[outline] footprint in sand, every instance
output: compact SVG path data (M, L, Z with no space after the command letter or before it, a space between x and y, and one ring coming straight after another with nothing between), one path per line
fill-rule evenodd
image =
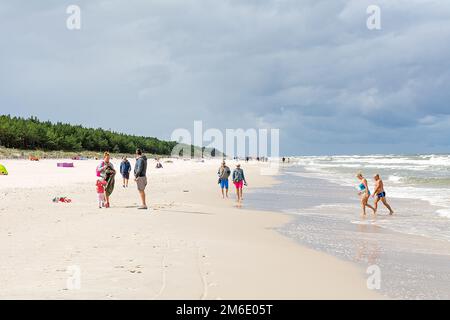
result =
M220 286L214 277L215 273L211 268L212 264L208 259L208 255L204 252L205 248L203 248L196 242L195 246L197 250L197 265L198 271L203 283L203 291L200 299L205 299L209 298L209 299L213 298L209 296L210 293L208 289ZM214 297L219 300L220 300L220 297Z
M138 270L129 270L129 272L134 274L137 273L142 273L142 271Z

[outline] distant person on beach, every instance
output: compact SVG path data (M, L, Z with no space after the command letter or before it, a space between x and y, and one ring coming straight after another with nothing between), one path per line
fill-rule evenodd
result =
M370 191L368 186L367 181L363 176L362 173L358 173L356 177L360 180L360 184L358 186L359 191L358 194L359 194L361 198L362 214L364 216L366 216L366 207L368 207L373 210L373 213L376 214L376 209L369 204L368 205L368 200L370 196Z
M157 163L155 168L159 169L163 168L163 167L159 159L156 159Z
M223 198L227 197L228 198L229 185L229 181L228 180L231 173L231 169L227 166L225 161L224 160L218 170L219 181L217 182L220 184L222 195ZM224 191L225 188L225 193Z
M110 207L110 196L112 193L114 189L115 180L115 176L116 172L113 165L110 161L110 156L109 152L105 152L104 154L104 158L100 165L97 168L97 175L98 177L102 177L106 182L105 191L105 199L106 197L105 207L108 208Z
M124 188L128 187L129 180L129 176L131 171L131 165L127 158L125 157L124 156L120 166L120 172L122 176L123 180L123 186Z
M238 165L237 163L236 168L233 172L232 177L233 182L236 188L237 200L238 206L240 205L242 200L243 200L243 186L248 184L247 183L244 174L243 168L242 170L239 163Z
M379 175L380 174L376 174L374 177L375 183L375 187L374 194L371 196L373 197L377 196L374 202L374 207L376 211L378 208L378 202L381 200L385 207L389 210L391 216L394 212L389 204L387 203L386 198L386 193L384 189L384 185L382 180Z
M147 185L147 179L146 175L147 167L147 156L143 155L141 150L137 148L136 153L136 162L134 170L135 179L140 196L142 204L142 205L137 208L146 210L147 208L146 200L145 189Z

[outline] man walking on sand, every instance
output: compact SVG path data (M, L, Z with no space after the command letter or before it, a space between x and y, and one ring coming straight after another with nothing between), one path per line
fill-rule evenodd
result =
M385 193L383 182L380 177L378 173L374 176L375 184L375 188L374 193L372 197L376 196L374 203L375 210L377 210L378 202L381 200L385 207L389 210L391 216L394 212L386 200L386 191Z
M141 150L137 148L136 153L136 162L134 170L135 179L140 196L142 204L142 205L137 208L146 210L147 208L145 190L147 183L146 171L147 169L147 159L145 155L143 155Z
M120 172L122 176L123 180L123 186L124 188L128 188L129 177L131 169L131 165L126 157L124 156L121 163L120 168Z
M221 189L223 199L224 197L225 199L225 195L228 199L228 194L229 186L228 179L231 173L231 171L229 167L227 166L226 165L225 161L223 161L221 166L218 170L219 182ZM225 193L224 191L225 188Z

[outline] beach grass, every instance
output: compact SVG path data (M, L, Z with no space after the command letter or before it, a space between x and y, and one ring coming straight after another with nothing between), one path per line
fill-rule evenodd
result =
M26 150L11 148L6 148L0 145L0 159L30 159L30 157L41 159L71 159L77 157L89 159L99 159L103 157L103 152L97 151L81 151L77 152L73 151L64 151L62 150L58 151L36 150ZM133 158L136 156L134 154L126 153L122 153L110 152L111 158L122 158L124 155L128 158ZM150 153L146 153L148 158L179 158L169 155L163 155ZM216 158L222 158L223 154L217 151ZM204 158L211 158L209 155ZM208 151L210 150L206 149Z
M77 157L92 159L102 158L104 152L88 151L75 152L71 151L56 151L34 150L24 150L12 148L6 148L0 146L0 159L28 159L32 157L40 159L69 159ZM129 157L135 157L131 154L119 153L110 152L112 158L120 158L124 156ZM168 157L154 154L148 154L149 157Z

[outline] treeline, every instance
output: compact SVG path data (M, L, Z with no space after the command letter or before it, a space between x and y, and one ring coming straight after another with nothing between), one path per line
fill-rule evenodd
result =
M18 117L12 117L9 115L0 115L0 145L9 148L32 150L43 150L52 151L56 150L71 151L109 151L117 153L134 153L138 147L149 153L163 155L169 155L177 143L172 141L164 141L151 137L146 137L123 134L101 129L84 128L82 125L72 125L59 122L55 124L48 121L44 122L40 121L35 117L26 119Z

